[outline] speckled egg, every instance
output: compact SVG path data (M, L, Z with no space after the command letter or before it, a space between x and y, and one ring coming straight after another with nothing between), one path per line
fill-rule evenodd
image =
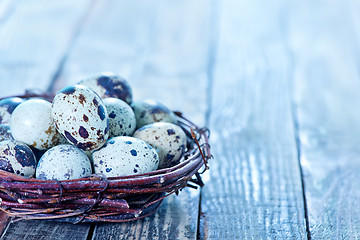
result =
M158 151L160 161L159 168L163 168L170 167L176 165L179 161L185 149L187 139L185 134L183 130L178 126L174 124L163 122L158 122L160 123L155 123L144 126L136 131L133 136L137 138L141 139L145 141L154 147Z
M130 136L134 133L136 126L136 120L135 115L131 107L125 102L119 99L115 98L104 98L103 101L107 109L109 116L109 134L110 134L109 138L117 136Z
M137 129L145 125L157 122L164 122L177 123L177 120L175 115L171 110L161 103L154 100L149 99L145 99L147 100L133 102L131 105L135 114L137 125Z
M132 99L132 90L130 86L127 81L123 78L110 72L103 72L83 80L78 83L79 85L83 85L88 87L92 89L102 98L112 97L120 99L131 105Z
M106 141L108 137L109 123L108 114L105 106L100 97L91 89L81 85L77 85L64 88L59 92L56 95L53 100L52 109L52 117L59 132L72 144L83 150L87 151L100 148Z
M1 142L0 143L0 169L26 177L32 177L35 173L36 162L34 154L28 146L22 142L14 140L6 140Z
M10 130L10 126L8 125L6 125L0 124L0 142L4 140L14 140L13 136L12 135Z
M24 101L22 98L16 97L11 97L7 98L0 100L0 124L10 124L10 121L11 115L14 110L18 105Z
M121 136L109 139L104 147L98 150L93 152L94 169L96 173L100 173L104 174L108 177L112 177L130 175L150 172L155 170L158 168L159 160L157 152L148 144L142 140L126 136Z
M52 148L45 152L45 153L41 158L37 165L36 172L36 178L46 180L65 180L81 178L90 175L92 172L91 164L87 156L79 149L72 145L67 144L63 145L59 145Z
M28 145L41 150L49 149L50 147L54 146L58 143L60 136L57 131L51 117L51 103L47 101L40 99L31 99L22 103L17 107L16 107L11 116L11 122L10 127L12 135L16 140L22 141Z

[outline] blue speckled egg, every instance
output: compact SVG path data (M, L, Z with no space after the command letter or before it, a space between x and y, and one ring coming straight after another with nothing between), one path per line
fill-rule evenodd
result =
M137 129L145 125L157 122L164 122L177 123L177 120L175 115L171 110L161 103L154 100L149 99L145 99L147 100L137 101L132 103L131 106L132 107L135 114L137 125Z
M53 100L52 107L52 116L58 131L66 138L68 142L83 150L88 151L100 148L107 140L109 133L109 122L107 110L101 98L91 89L81 85L76 85L74 86L66 87L57 93Z
M14 110L18 105L24 101L22 98L16 97L10 97L8 98L7 98L0 100L0 124L10 124L11 115Z
M81 81L77 84L86 86L94 90L101 98L105 98L112 97L120 99L130 104L132 101L132 90L130 86L127 81L123 78L110 72L103 72L98 74L97 74Z
M27 145L22 142L14 140L7 140L0 142L0 169L26 177L31 177L35 174L36 162L35 157L31 149Z
M136 126L136 122L135 115L131 107L125 102L119 99L115 98L104 98L103 101L107 109L109 116L109 134L110 134L109 138L117 136L130 136L134 133Z
M179 161L185 149L187 140L186 135L182 129L178 126L174 124L165 122L160 122L146 125L136 131L133 136L140 139L144 140L156 149L159 155L159 168L163 168L170 167L176 165Z
M108 177L112 177L130 175L150 172L155 170L158 168L159 160L157 152L148 144L142 140L126 136L119 137L115 137L108 140L106 144L100 149L92 153L95 173L102 173Z
M83 151L72 145L67 144L56 146L46 151L39 161L37 165L36 172L36 178L40 179L49 180L64 180L75 179L87 176L91 174L92 170L90 161Z

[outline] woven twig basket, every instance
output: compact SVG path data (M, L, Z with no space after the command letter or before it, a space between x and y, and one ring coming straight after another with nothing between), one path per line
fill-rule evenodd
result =
M12 173L0 170L0 209L13 217L13 221L31 219L51 219L75 223L82 222L122 222L135 220L145 217L154 213L164 198L187 186L196 188L195 184L203 186L200 174L207 169L207 162L211 158L210 147L208 142L209 130L205 128L200 128L186 118L179 112L174 112L178 117L179 124L189 137L187 150L183 155L179 164L172 167L143 174L108 178L98 175L93 175L80 179L59 181L53 180L42 180L31 178L25 178ZM34 97L40 97L52 101L53 94L26 94L19 97L25 98Z

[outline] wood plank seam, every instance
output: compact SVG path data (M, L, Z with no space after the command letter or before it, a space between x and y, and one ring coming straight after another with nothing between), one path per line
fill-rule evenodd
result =
M93 222L90 226L86 240L90 240L93 239L93 236L95 229L96 224L94 223Z
M217 52L219 41L219 24L221 7L218 0L212 0L211 6L211 11L209 37L210 39L208 49L208 55L209 53L206 71L208 81L206 92L207 90L206 102L207 100L207 108L205 114L205 126L209 126L210 121L210 117L212 105L212 95L214 76L214 72L215 66L217 59Z
M301 179L302 193L304 208L304 214L305 218L306 228L307 240L311 240L311 236L309 219L308 212L307 202L306 198L305 187L304 175L303 170L301 164L301 143L299 133L299 126L297 112L297 107L296 103L292 102L291 111L294 128L295 141L297 158L299 166L300 174Z
M218 0L211 0L211 9L210 18L209 25L210 23L209 36L210 40L208 46L208 60L206 68L207 82L206 90L206 94L207 108L205 112L205 126L210 126L210 120L212 107L213 89L214 75L215 67L217 59L217 53L219 42L219 33L220 23L219 25L220 17L221 5ZM201 221L205 221L205 218L203 218L202 207L201 208L202 198L202 188L200 188L199 205L198 212L197 233L196 238L201 240L201 231L204 231L204 235L207 232L203 229L201 229L201 225L205 226L207 225L201 223ZM206 234L204 237L206 238Z
M309 221L308 209L305 188L304 173L301 164L301 142L299 134L299 124L297 112L297 105L295 101L293 96L294 92L294 88L293 84L290 84L290 91L289 91L292 95L290 99L290 109L291 117L293 124L296 153L296 157L298 161L299 170L300 174L301 181L302 195L304 207L304 212L305 224L307 239L311 240L310 222ZM294 70L295 61L294 60L295 58L290 46L288 41L284 41L287 50L287 54L290 60L289 65L292 73ZM286 36L287 29L285 23L288 18L288 15L283 15L282 14L283 18L280 25L281 26L281 30L284 36ZM289 80L293 82L293 76L289 75Z
M63 70L69 55L71 52L71 50L75 44L76 41L81 32L82 29L93 10L97 0L92 0L84 14L74 28L73 32L72 33L71 41L69 43L67 48L64 52L64 54L59 63L58 67L54 73L50 81L50 83L47 89L47 92L52 92L56 83L61 76Z
M14 8L15 3L14 1L8 0L9 1L4 1L0 3L0 24L6 21L11 15L14 11L15 6Z

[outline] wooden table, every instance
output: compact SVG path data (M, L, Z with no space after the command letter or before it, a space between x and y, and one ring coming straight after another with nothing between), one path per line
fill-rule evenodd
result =
M2 239L272 239L360 239L360 136L360 89L360 2L355 0L295 0L251 1L229 0L220 1L192 0L167 1L71 0L53 1L35 0L23 1L1 0L0 5L0 96L20 94L27 89L38 88L42 90L56 91L67 85L74 84L84 77L100 71L113 71L125 77L133 87L134 99L152 98L162 102L172 109L180 110L199 125L208 126L211 130L211 141L214 158L211 162L210 171L205 175L206 185L201 189L184 189L180 195L167 198L153 216L134 222L119 224L72 224L37 221L9 222L7 217L2 214Z

